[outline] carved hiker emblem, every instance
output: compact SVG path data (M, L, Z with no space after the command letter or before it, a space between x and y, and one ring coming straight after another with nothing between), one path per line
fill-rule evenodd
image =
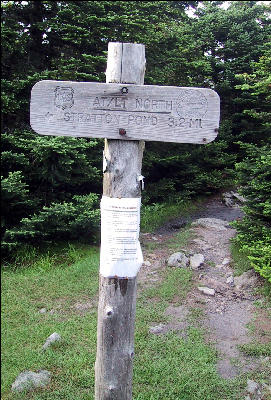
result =
M59 108L62 108L63 110L67 108L71 108L73 106L74 102L73 96L74 92L74 90L70 87L59 87L59 86L55 88L55 106Z

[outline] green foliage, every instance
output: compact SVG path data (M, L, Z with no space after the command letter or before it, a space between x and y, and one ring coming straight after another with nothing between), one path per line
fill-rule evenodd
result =
M237 221L234 225L237 230L238 234L234 241L240 246L241 251L245 253L247 257L250 261L252 267L262 276L267 279L271 284L271 232L270 225L267 227L261 223L259 223L256 219L246 217L241 221Z
M14 172L9 172L7 177L5 178L2 177L1 190L1 211L2 215L1 224L1 230L3 231L7 228L12 226L19 222L21 218L29 213L32 208L35 204L35 201L30 197L29 192L28 185L24 182L23 175L21 171L16 171Z
M235 240L247 254L252 266L265 278L271 282L271 172L270 168L271 158L271 153L270 146L265 146L259 149L253 145L241 145L246 149L248 157L236 166L239 182L242 186L240 193L246 198L246 202L243 208L245 212L246 216L242 221L235 223L238 234Z
M90 215L97 206L92 201L96 195L87 195L91 192L99 193L102 174L100 166L101 162L99 155L101 151L101 142L95 140L64 137L41 137L28 130L18 130L8 131L2 135L2 165L1 210L2 222L1 226L2 248L5 254L27 240L38 242L42 237L51 238L53 225L45 221L50 217L54 221L54 212L56 217L54 224L61 224L60 213L76 220L70 227L72 231L70 237L81 239L91 228L86 229L87 218L85 212L83 201L78 200L82 195L89 207ZM62 229L58 228L56 234L57 239L61 238L61 231L65 239L67 226ZM93 221L89 224L96 227L96 216L92 215ZM74 216L82 211L82 217ZM91 232L90 239L95 237ZM23 217L28 219L22 221Z
M145 204L143 203L141 207L141 230L144 232L152 232L161 226L166 222L172 219L176 218L180 215L185 216L197 209L199 203L193 202L184 196L181 198L176 196L175 199L173 198L169 201L161 203Z
M222 139L203 146L187 144L182 145L178 144L164 143L162 147L159 143L146 143L146 150L143 161L143 174L146 178L146 181L152 183L146 185L146 192L144 196L147 202L154 203L163 201L165 197L177 197L176 194L182 197L189 195L208 194L215 192L223 187L232 185L235 178L234 164L238 155L232 153L228 153L228 145L226 141ZM222 125L221 130L221 136L227 130L227 126Z
M270 24L268 20L269 5L254 2L230 2L227 11L221 8L221 2L212 1L200 3L196 1L161 1L157 2L133 1L90 1L32 1L22 2L10 1L1 3L2 13L2 127L2 173L4 181L4 200L7 204L12 193L13 199L3 209L2 238L6 231L19 231L23 225L22 218L33 219L42 214L43 207L54 208L53 204L74 204L73 196L101 192L102 180L102 141L65 137L39 137L29 128L29 108L31 88L37 81L47 79L100 82L105 81L107 42L114 41L144 43L146 47L147 68L145 78L145 84L206 87L214 88L221 97L222 115L218 138L212 143L203 146L147 142L143 163L143 172L146 184L144 203L149 205L184 197L211 193L233 184L235 177L234 164L245 158L245 150L236 142L250 143L263 146L269 136L270 76ZM194 18L189 17L185 12L189 6L195 10ZM10 183L17 178L18 185Z
M90 191L98 191L99 186L96 181L101 179L100 160L98 156L100 149L100 141L89 139L67 137L39 136L28 130L21 131L17 129L16 130L2 134L2 162L3 166L2 171L3 175L7 176L9 171L14 171L19 170L23 171L25 178L33 195L40 199L46 205L52 201L68 199L75 194L84 194Z
M246 252L247 256L255 270L262 276L271 282L271 171L270 167L271 163L270 131L271 125L270 98L271 51L270 42L266 44L264 53L258 62L252 63L253 70L253 74L243 74L238 77L244 81L238 87L249 95L252 100L250 109L245 109L243 113L255 122L254 134L258 134L258 145L239 143L241 149L245 154L244 160L236 165L238 181L241 186L240 192L246 199L246 203L243 209L246 215L242 222L239 222L236 226L238 233L236 240L242 250Z
M48 207L44 206L40 212L28 218L23 218L19 226L12 229L6 230L2 245L4 249L13 250L17 248L21 242L40 244L46 242L64 239L71 240L76 239L83 242L95 242L98 237L100 221L100 212L98 208L99 204L98 199L98 195L93 194L82 196L74 196L71 202L53 203Z
M271 342L265 344L251 343L250 343L239 346L239 349L244 353L249 356L271 356Z

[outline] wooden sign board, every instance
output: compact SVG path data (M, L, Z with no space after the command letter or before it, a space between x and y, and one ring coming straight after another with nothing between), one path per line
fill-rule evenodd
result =
M204 144L214 140L218 132L220 112L220 102L218 94L211 89L182 87L104 83L73 82L67 81L49 81L41 81L34 85L31 95L30 120L31 126L37 133L44 135L70 136L133 140L155 141Z

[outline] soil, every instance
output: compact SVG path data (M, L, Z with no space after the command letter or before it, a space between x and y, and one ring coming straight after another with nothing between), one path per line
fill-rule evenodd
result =
M226 228L222 229L191 225L191 238L185 248L180 248L173 251L168 248L167 243L187 224L201 218L216 218L228 222L242 218L242 212L239 206L227 207L222 203L220 195L211 198L196 212L188 217L180 217L167 223L153 234L141 234L141 241L145 263L139 272L138 281L139 290L147 285L156 285L163 278L163 271L167 268L166 261L170 254L179 251L183 251L188 255L200 253L204 255L204 264L197 270L193 271L193 288L188 294L186 299L181 306L170 304L165 313L171 318L169 323L150 327L150 331L154 334L163 334L171 330L178 331L184 338L187 325L187 317L191 309L201 309L203 317L200 323L206 332L206 341L212 342L216 346L219 356L219 360L217 364L217 371L225 379L233 378L244 372L255 370L260 370L263 357L246 356L239 350L239 346L250 342L265 343L271 340L270 334L271 330L271 320L266 310L261 309L259 313L255 305L255 300L262 300L255 290L255 286L240 289L231 283L227 283L227 278L234 275L233 262L230 249L230 239L234 237L237 232L230 225ZM199 286L215 289L215 295L206 295L198 290ZM258 276L256 287L262 285L262 280ZM254 323L253 333L248 325Z

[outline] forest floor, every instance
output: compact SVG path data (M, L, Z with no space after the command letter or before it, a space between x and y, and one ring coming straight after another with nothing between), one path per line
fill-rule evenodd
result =
M226 207L221 200L221 196L217 195L206 200L189 204L189 210L151 233L141 233L140 238L145 261L139 273L135 333L135 356L133 366L133 400L271 400L271 325L270 300L267 295L267 283L252 271L248 285L239 288L237 275L241 275L250 268L248 261L231 244L230 239L237 233L227 222L243 217L240 208ZM99 246L67 244L57 247L58 251L25 254L25 261L17 261L14 266L3 266L2 277L2 400L88 400L94 397L94 371L96 348L99 260ZM13 393L11 387L17 376L24 371L36 371L45 370L51 372L51 380L48 386L24 392ZM197 269L171 267L167 265L168 257L177 252L184 252L188 258L195 254L203 254L204 263ZM217 218L221 223L211 228L192 224L199 218ZM54 331L63 338L44 351L43 343ZM215 291L212 296L202 293L197 287L207 287ZM234 276L234 284L227 280Z
M155 232L142 234L141 239L145 263L139 273L139 291L146 286L158 284L161 279L161 272L168 268L167 259L172 253L182 251L189 257L194 254L203 254L204 262L198 269L193 271L193 285L182 304L177 307L174 299L167 308L164 314L171 317L169 322L152 327L151 331L158 336L173 330L183 336L186 335L187 322L186 318L191 310L197 310L200 316L199 325L205 329L207 341L215 344L219 356L216 368L219 375L225 379L233 378L243 373L251 371L261 371L262 367L271 364L270 359L262 349L270 347L271 337L271 314L265 299L260 293L264 281L258 276L251 274L252 278L251 282L241 287L236 287L230 278L227 284L227 279L235 275L239 275L250 268L248 264L243 267L243 271L236 270L235 261L232 256L231 238L235 237L236 231L230 226L226 227L220 226L206 227L190 223L200 218L214 218L230 222L242 217L242 211L237 205L227 208L221 200L220 195L211 198L204 203L200 210L187 218L178 218L169 222ZM215 295L207 295L201 292L197 287L207 287L215 290Z

